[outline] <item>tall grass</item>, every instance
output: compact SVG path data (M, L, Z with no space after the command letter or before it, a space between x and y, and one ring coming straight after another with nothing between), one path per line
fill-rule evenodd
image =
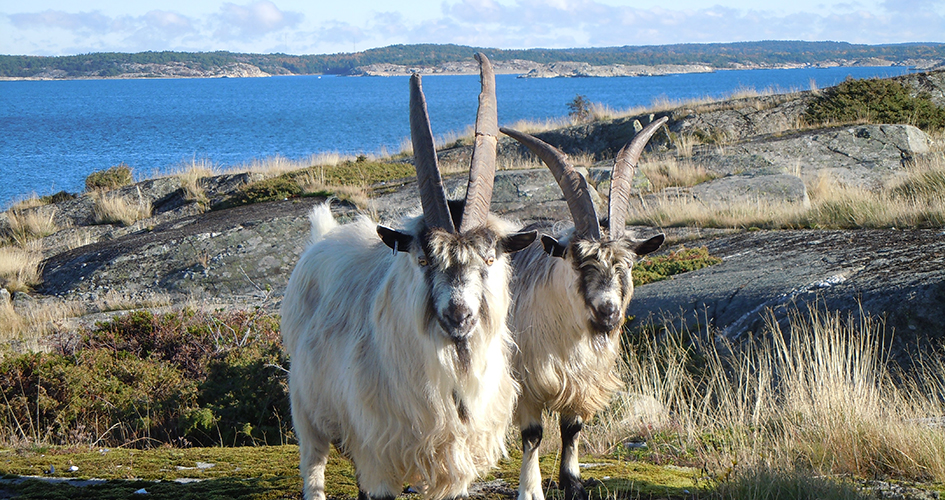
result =
M0 286L11 292L26 291L41 282L41 272L40 265L42 261L42 253L35 249L36 245L29 245L25 248L20 246L6 246L0 247Z
M639 168L650 184L650 191L659 191L667 187L690 187L716 178L716 176L706 170L703 166L690 163L684 160L680 161L675 156L642 163Z
M791 314L789 330L772 321L760 337L740 345L689 332L668 331L658 335L641 335L628 345L630 353L623 370L628 390L617 397L610 410L589 426L587 447L593 451L643 454L654 461L699 464L716 480L727 481L732 474L756 474L760 471L783 471L778 474L847 475L864 478L876 477L939 482L945 480L945 430L928 422L939 422L945 412L941 394L945 393L945 363L933 356L904 372L885 359L881 323L873 319L845 317L813 308ZM645 451L627 451L625 442L644 440L648 443ZM640 401L648 401L641 414Z
M144 198L139 189L136 199L129 199L125 197L99 193L95 195L93 210L95 222L99 224L117 224L128 226L140 220L150 217L152 213L152 206L150 200Z
M6 212L6 216L8 224L8 233L6 236L14 242L22 247L31 241L45 237L58 231L59 229L55 222L55 210L43 212L36 210L25 211L20 209L12 209Z

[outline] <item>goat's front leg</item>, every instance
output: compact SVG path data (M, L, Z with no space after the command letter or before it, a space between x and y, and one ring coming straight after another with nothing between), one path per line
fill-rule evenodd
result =
M298 399L294 399L292 406L293 422L299 444L300 458L300 471L303 481L303 496L305 500L326 500L324 478L330 447L330 441L313 426L307 414L295 403Z
M521 430L522 444L523 449L518 500L544 500L539 460L538 447L542 439L543 430L541 420L541 408L524 408L525 404L520 403L518 413L519 426Z
M583 419L579 416L561 413L560 418L560 427L562 443L561 461L559 475L559 487L565 491L564 500L588 500L588 495L583 486L580 473L578 455L579 434L583 427Z

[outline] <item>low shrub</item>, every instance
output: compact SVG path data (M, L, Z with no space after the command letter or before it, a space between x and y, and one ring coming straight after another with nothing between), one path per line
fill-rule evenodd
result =
M133 180L131 168L124 164L120 164L109 168L103 171L96 171L86 177L85 183L87 191L108 190L132 184Z
M130 444L147 445L176 439L179 416L195 403L196 383L183 377L181 372L168 364L138 358L128 352L97 350L84 350L73 356L51 353L35 353L6 358L0 365L0 387L7 410L0 418L3 425L23 440L61 444L100 444L109 445Z
M280 176L256 182L243 186L240 193L236 197L234 204L241 205L259 203L263 202L280 200L297 197L302 194L302 189L298 184L288 177L284 176Z
M940 130L945 128L945 109L937 106L932 102L928 93L924 92L913 95L909 88L893 80L883 79L849 79L836 86L825 90L822 94L813 100L806 111L804 117L810 124L846 123L864 121L872 123L911 124L925 130Z
M585 95L578 94L566 105L569 111L569 115L575 122L583 122L588 120L591 116L591 109L592 105Z
M54 204L75 199L76 195L63 190L63 191L58 192L51 195L47 195L40 197L40 201L44 204Z

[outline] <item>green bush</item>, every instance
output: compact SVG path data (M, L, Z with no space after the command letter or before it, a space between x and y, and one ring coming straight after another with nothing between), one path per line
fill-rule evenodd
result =
M884 79L864 79L858 80L848 79L839 85L827 89L811 103L805 113L805 118L810 124L843 123L866 121L872 123L901 124L911 124L925 130L937 130L945 128L945 109L937 106L931 101L929 94L924 92L912 95L910 89L895 81Z
M94 172L88 176L85 181L87 191L108 190L132 184L133 180L131 168L123 164L108 168L107 170Z

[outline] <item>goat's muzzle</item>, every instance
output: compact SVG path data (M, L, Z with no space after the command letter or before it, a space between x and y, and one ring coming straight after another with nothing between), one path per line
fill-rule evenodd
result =
M451 301L447 307L445 312L439 317L439 322L449 337L455 340L467 338L478 322L478 318L466 304L453 302Z
M620 327L623 321L623 314L619 305L611 302L606 302L595 308L592 308L591 320L590 321L592 328L598 333L604 334L609 333Z

